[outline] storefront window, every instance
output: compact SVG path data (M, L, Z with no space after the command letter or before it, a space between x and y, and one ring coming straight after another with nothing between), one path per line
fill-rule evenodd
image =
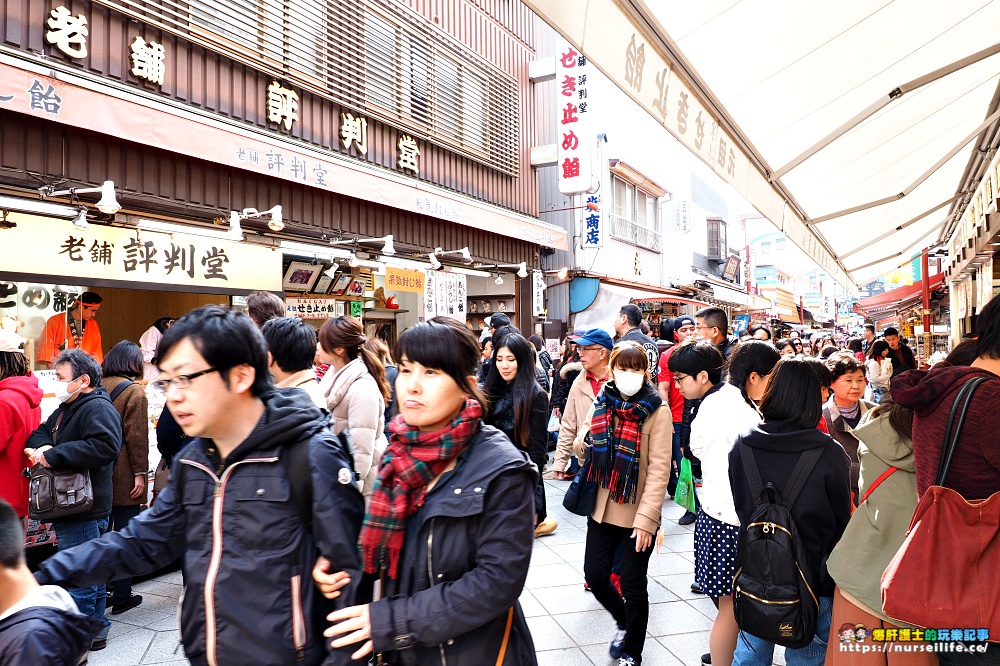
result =
M26 341L26 352L33 368L40 369L45 366L37 361L37 351L42 338L46 323L51 317L65 314L77 296L88 288L83 287L25 282L1 282L0 287L0 317L14 319L17 324L17 331Z

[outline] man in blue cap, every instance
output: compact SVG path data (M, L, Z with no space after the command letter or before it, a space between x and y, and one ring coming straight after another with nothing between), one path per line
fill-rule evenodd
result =
M587 416L596 397L608 377L610 354L613 347L611 336L603 329L590 329L579 333L576 342L583 370L569 388L566 404L563 410L556 452L552 472L547 473L544 477L556 480L571 480L573 476L566 471L572 455L574 441L580 433L577 431L588 421Z

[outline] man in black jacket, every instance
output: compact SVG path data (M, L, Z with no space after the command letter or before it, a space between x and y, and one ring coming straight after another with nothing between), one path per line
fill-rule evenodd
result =
M69 349L60 353L53 363L57 377L62 384L57 395L62 405L27 439L26 450L32 463L56 469L87 469L90 474L94 500L90 511L52 521L60 552L98 538L106 532L113 499L112 470L122 445L122 420L101 383L102 375L101 367L91 355L79 349ZM85 584L69 591L81 612L102 623L103 629L94 640L91 649L100 650L106 646L110 622L104 616L106 601L105 584Z
M640 344L646 352L649 363L648 367L654 374L660 355L659 349L655 341L641 331L642 313L638 306L631 304L622 306L614 322L614 326L619 341L631 340Z
M888 327L883 332L883 336L890 348L890 352L889 357L892 364L892 378L900 374L910 370L917 369L917 364L915 360L913 352L905 342L901 340L897 329L893 327Z
M41 583L89 584L150 573L183 555L185 591L180 612L181 639L188 659L195 664L291 664L349 663L349 651L330 653L322 636L328 605L319 595L309 577L320 554L353 580L338 601L351 602L360 578L356 543L364 506L347 452L330 433L328 417L299 389L274 389L268 369L264 337L247 316L209 305L178 319L159 344L160 389L165 391L169 409L191 441L173 460L168 487L160 493L156 503L122 530L57 555L43 563L37 576Z

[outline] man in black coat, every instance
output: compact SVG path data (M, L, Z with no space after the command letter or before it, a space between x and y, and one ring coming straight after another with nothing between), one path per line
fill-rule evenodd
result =
M638 306L631 304L626 304L620 308L619 313L614 322L615 331L618 336L618 341L630 340L639 343L647 354L649 371L655 376L660 353L657 343L641 331L642 313Z
M89 470L94 498L90 511L52 521L60 552L97 538L106 532L113 499L112 470L122 445L122 420L101 383L102 369L91 355L79 349L69 349L60 353L53 365L61 386L57 395L62 405L27 439L26 450L32 463L56 469ZM110 622L105 617L106 593L104 584L84 586L69 591L81 612L102 623L104 627L94 640L91 649L100 650L106 646Z
M351 583L338 602L353 602L361 575L356 543L364 507L348 452L329 431L329 418L299 388L274 389L268 367L264 337L248 317L217 306L205 306L181 318L165 334L158 348L161 375L156 385L165 392L169 409L191 441L174 458L169 482L152 508L132 520L123 530L63 552L43 562L36 576L40 583L91 584L150 573L182 556L185 590L179 615L181 639L187 657L194 664L337 664L350 662L348 650L332 653L322 635L330 604L319 596L310 575L320 555L350 576Z
M883 336L890 348L889 358L892 364L892 378L900 374L910 370L917 369L917 364L913 352L905 342L901 340L897 329L893 327L888 327L883 332Z

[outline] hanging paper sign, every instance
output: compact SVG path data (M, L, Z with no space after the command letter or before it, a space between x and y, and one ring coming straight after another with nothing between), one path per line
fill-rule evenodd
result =
M420 270L397 268L387 265L385 282L387 290L418 293L423 293L425 288L425 272Z

